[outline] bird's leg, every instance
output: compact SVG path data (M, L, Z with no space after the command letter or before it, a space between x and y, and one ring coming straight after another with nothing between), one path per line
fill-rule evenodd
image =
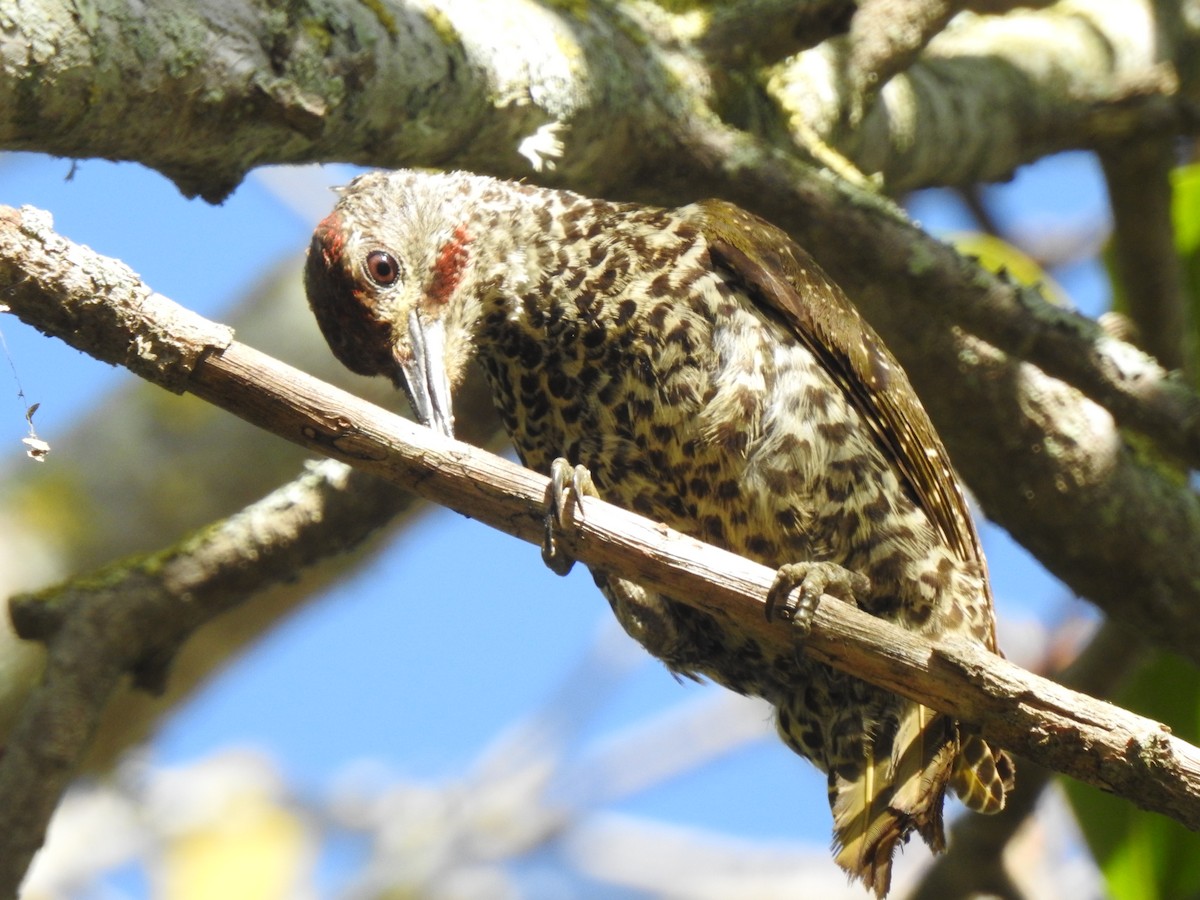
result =
M663 661L678 675L693 677L694 652L689 652L692 642L683 634L666 598L635 583L606 572L593 570L593 577L607 598L620 625L649 652ZM582 518L583 496L599 497L588 469L582 465L573 466L562 457L553 460L547 493L542 556L548 567L557 574L565 576L576 562L562 547L559 540L568 504L574 502L576 517Z
M765 610L767 620L771 621L776 616L791 623L800 641L808 637L819 601L824 593L857 606L858 599L870 590L870 581L866 576L830 562L802 562L781 566L768 593ZM791 596L799 588L798 597Z
M566 575L574 565L575 559L567 554L560 545L559 539L568 502L574 501L577 516L582 519L583 509L582 497L587 496L598 496L589 471L583 464L572 467L566 458L559 457L554 460L551 466L550 482L546 497L547 509L544 520L544 537L542 545L542 557L547 566L558 575Z

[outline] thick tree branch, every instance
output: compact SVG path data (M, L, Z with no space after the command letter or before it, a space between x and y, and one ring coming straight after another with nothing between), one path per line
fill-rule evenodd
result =
M1200 399L1177 373L1172 373L1137 348L1108 334L1097 322L1046 301L1041 293L1000 275L981 278L976 267L961 259L953 249L926 236L922 244L939 257L935 263L944 283L974 276L976 291L970 300L952 311L961 324L1011 356L1034 364L1047 373L1072 385L1109 411L1121 425L1148 435L1165 451L1194 468L1200 468ZM956 265L966 271L954 279L950 270ZM944 297L930 296L935 303L942 302Z
M758 84L751 51L738 56L733 35L748 16L761 28L772 0L724 4L711 21L716 39L708 40L695 12L647 18L634 5L610 0L580 7L505 0L441 0L427 5L314 1L282 11L264 0L231 8L203 4L134 6L107 0L98 29L67 0L35 0L0 15L0 95L16 99L0 115L0 146L65 155L137 160L166 174L186 193L220 200L257 164L338 160L385 166L443 164L515 177L556 167L555 178L590 193L626 192L652 184L676 167L678 147L664 140L664 112L712 102L712 85ZM804 154L813 134L867 172L880 171L893 189L1000 178L1023 163L1067 146L1094 146L1129 135L1166 134L1194 126L1194 67L1173 67L1196 43L1194 22L1157 22L1149 0L1078 2L953 25L926 49L924 60L890 82L874 112L851 134L839 133L847 89L836 41L807 52L777 70L766 102L750 87L724 103L766 135L786 133L791 122ZM726 71L713 42L730 47L746 68Z
M897 193L928 185L956 185L1002 179L1023 163L1063 149L1101 147L1127 138L1164 137L1198 128L1196 75L1187 60L1197 41L1196 24L1176 15L1170 23L1161 19L1167 6L1147 0L1071 0L1038 11L1020 10L1003 17L960 17L932 41L916 64L890 81L859 124L844 120L841 111L852 107L858 88L845 44L831 40L776 68L768 88L792 123L793 141L803 151L815 136L848 158L862 173L881 173L888 192Z
M545 477L394 416L227 338L228 334L119 276L123 267L52 234L45 214L7 210L0 219L0 272L8 305L21 319L101 359L132 359L156 384L179 386L288 439L344 461L528 541L541 542L548 483ZM1200 751L1170 735L1163 726L1034 676L976 646L955 642L935 645L838 601L821 603L805 652L824 662L980 726L988 739L1200 829ZM572 509L565 539L568 551L592 567L614 571L719 615L734 618L761 641L786 651L794 638L789 629L767 623L762 611L774 574L771 570L590 497L583 511ZM146 657L146 647L125 642L122 659L105 661L102 678ZM149 360L127 348L177 346L179 352ZM96 297L82 296L75 272L81 268L95 279ZM54 765L69 766L65 755L50 754ZM188 333L163 332L182 321ZM23 731L36 745L38 730ZM115 277L101 277L112 266Z
M70 0L34 0L16 12L0 10L0 95L17 99L0 113L0 146L64 155L138 160L170 177L184 193L219 202L257 164L336 160L369 164L423 164L446 159L466 168L482 166L517 177L554 165L563 174L618 182L639 152L631 125L638 112L627 99L661 93L661 85L648 83L642 33L613 3L593 3L574 12L509 0L448 0L427 4L315 1L280 7L276 3L135 5L109 0L95 29Z

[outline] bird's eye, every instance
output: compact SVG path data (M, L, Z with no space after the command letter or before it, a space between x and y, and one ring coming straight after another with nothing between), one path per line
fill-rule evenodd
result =
M399 266L397 261L389 252L382 250L373 250L366 258L364 266L367 275L373 282L382 287L386 287L395 283L399 276Z

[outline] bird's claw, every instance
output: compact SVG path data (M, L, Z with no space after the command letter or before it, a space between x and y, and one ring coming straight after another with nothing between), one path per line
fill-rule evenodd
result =
M544 519L544 537L542 545L542 558L546 565L558 575L566 575L574 565L575 559L569 555L561 545L559 538L562 531L568 503L573 502L575 506L575 515L581 520L583 516L583 496L598 496L588 469L582 465L573 466L563 457L553 460L546 497L547 510Z
M857 606L858 599L870 590L870 581L866 576L830 562L807 562L783 565L779 568L766 600L765 612L768 622L777 617L791 623L798 640L804 640L810 632L817 607L823 593ZM799 588L798 597L791 596Z

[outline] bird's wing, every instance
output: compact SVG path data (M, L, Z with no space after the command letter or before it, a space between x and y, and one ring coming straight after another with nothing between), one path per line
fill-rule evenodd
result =
M758 217L724 201L710 200L695 204L713 263L726 269L743 284L748 294L784 323L828 369L859 413L909 492L944 539L961 559L983 565L983 555L966 500L942 443L902 368L841 290L787 234Z
M713 264L727 271L762 309L791 331L826 367L856 409L911 496L956 555L979 566L990 602L982 551L966 500L939 436L899 364L841 291L788 235L755 216L723 201L705 201L694 206ZM1006 753L990 748L975 735L965 735L960 755L956 724L917 703L904 704L889 755L877 759L872 742L867 743L859 777L833 777L836 861L881 896L887 891L894 848L915 828L935 851L942 848L941 795L951 777L956 791L976 810L995 812L1004 806L1004 795L1012 786L1012 762ZM994 624L989 621L988 649L996 650Z

